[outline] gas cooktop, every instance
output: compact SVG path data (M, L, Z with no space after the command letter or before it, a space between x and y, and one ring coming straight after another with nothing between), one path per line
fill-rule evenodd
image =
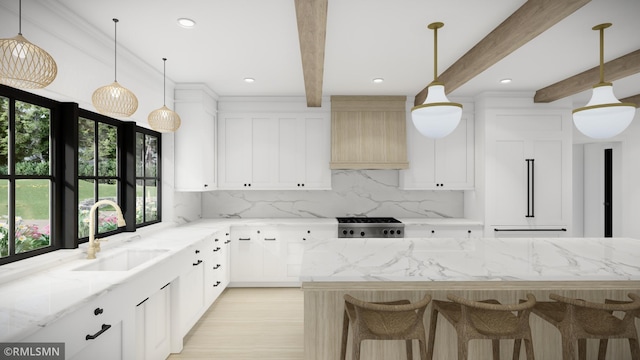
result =
M366 237L371 238L402 238L403 236L404 225L399 220L389 217L338 217L338 238L362 238Z

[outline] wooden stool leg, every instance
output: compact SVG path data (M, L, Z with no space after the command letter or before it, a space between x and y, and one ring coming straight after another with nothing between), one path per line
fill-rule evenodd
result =
M354 341L352 347L352 360L360 360L360 353L361 341ZM357 339L352 339L355 340Z
M531 339L529 338L530 339L525 339L525 348L527 359L528 360L535 360L534 357L533 344Z
M578 339L578 356L579 360L586 360L586 339Z
M608 344L608 339L601 339L599 343L598 358L598 360L604 360L606 359L606 355Z
M461 341L461 337L459 335L458 337L458 360L467 360L468 358L468 340Z
M419 340L420 352L420 359L423 360L427 360L427 352L426 345L425 341L421 340Z
M406 340L406 350L407 360L413 360L413 355L412 340Z
M521 343L522 339L515 339L514 341L513 360L518 360L520 359L520 355Z
M575 339L562 336L562 346L563 360L575 360Z
M640 360L640 348L639 343L637 338L629 338L629 343L631 354L632 360Z
M492 344L493 360L500 360L500 344L499 340L495 339L492 339Z
M345 309L343 316L343 323L342 336L341 351L340 360L345 360L346 358L347 343L348 337L349 321L348 316L346 311Z
M435 335L437 324L438 312L436 309L432 309L430 322L429 335L427 350L427 354L426 358L427 360L431 360L433 359L435 340Z

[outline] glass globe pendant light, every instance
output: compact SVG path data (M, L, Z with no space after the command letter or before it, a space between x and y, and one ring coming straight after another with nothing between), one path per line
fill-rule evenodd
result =
M163 105L162 107L151 112L148 117L148 123L153 130L163 133L170 132L174 132L181 126L181 120L179 115L175 112L166 107L165 98L166 100L166 58L163 58L164 64L164 69L163 74L164 80L163 91Z
M0 84L18 88L29 89L43 88L49 85L57 76L57 65L52 56L44 50L33 44L22 36L21 27L21 0L19 2L19 30L18 35L12 38L0 39Z
M604 23L591 28L600 32L600 76L599 83L593 86L593 92L590 101L583 107L573 110L573 120L577 129L584 134L589 137L597 139L604 139L613 137L624 131L629 125L634 118L636 109L634 103L623 103L618 100L613 93L613 88L612 83L604 81L604 29L610 27L612 23Z
M114 41L115 45L114 58L114 83L99 88L95 90L92 96L92 102L95 108L102 114L113 117L121 118L131 116L137 109L138 105L138 101L135 95L129 90L118 84L117 79L117 24L119 20L114 17Z
M427 137L436 139L444 137L453 132L458 125L460 121L462 113L462 105L458 103L450 102L445 94L444 84L439 82L437 78L437 30L445 25L441 22L436 22L428 25L428 28L434 30L434 80L428 85L428 94L423 104L414 106L411 111L412 120L414 125L421 134Z

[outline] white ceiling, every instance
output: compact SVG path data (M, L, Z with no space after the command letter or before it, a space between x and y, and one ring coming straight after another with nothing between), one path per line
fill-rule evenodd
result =
M197 82L205 83L220 96L305 96L298 38L294 0L46 0L60 2L107 36L113 38L113 17L118 18L118 44L161 72L163 56L167 58L167 77L177 83ZM444 21L445 27L438 32L440 74L525 2L519 0L329 0L326 41L323 95L406 95L412 98L433 79L433 33L425 27L433 21ZM487 91L534 91L598 65L599 40L597 32L590 29L597 24L610 21L614 25L605 31L605 62L640 48L640 0L592 0L591 2L452 93L451 97L471 97ZM613 82L615 94L622 98L640 93L640 74ZM178 17L189 17L198 23L194 29L183 29L175 23ZM574 101L587 101L589 91L574 97ZM510 85L501 85L498 81L506 77L514 79ZM372 78L384 77L385 83L373 84ZM246 77L256 78L256 83L248 84L242 80Z

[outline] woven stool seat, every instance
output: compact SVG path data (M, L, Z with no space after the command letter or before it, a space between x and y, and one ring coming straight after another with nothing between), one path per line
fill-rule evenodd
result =
M408 360L413 360L412 340L419 340L420 356L422 360L426 359L426 334L423 319L426 308L431 300L431 296L427 295L420 301L412 303L408 300L401 300L389 302L368 302L360 300L345 294L345 307L343 320L341 360L346 358L347 345L349 328L351 328L352 337L352 360L359 360L362 340L406 340L406 351Z
M529 324L529 314L536 302L535 297L531 294L527 294L528 301L518 304L502 304L496 300L471 301L451 294L446 297L451 301L445 301L433 300L432 305L431 323L429 333L429 341L427 359L432 360L433 356L438 315L439 313L454 326L458 337L458 360L464 360L468 359L468 342L473 339L487 339L492 340L493 360L499 360L500 348L499 339L523 339L528 360L534 360L531 332ZM520 341L518 340L514 344L513 359L518 359L520 352Z
M548 296L555 302L538 302L533 309L533 313L559 329L562 338L563 360L574 360L576 355L575 343L578 343L578 355L581 360L586 359L586 339L600 339L600 345L598 359L604 360L606 355L607 339L622 338L628 338L633 360L640 360L640 350L638 346L638 339L634 317L640 315L640 297L631 293L627 295L634 301L613 301L609 300L603 304L565 297L555 294ZM622 319L613 315L613 311L620 311L625 313Z

